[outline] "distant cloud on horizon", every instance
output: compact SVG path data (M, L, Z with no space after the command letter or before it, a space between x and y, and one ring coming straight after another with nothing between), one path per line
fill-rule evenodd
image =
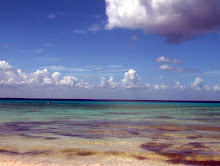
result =
M211 87L207 86L202 79L198 77L192 82L190 86L181 85L179 81L176 81L174 86L168 86L163 83L155 84L143 83L136 70L130 69L124 73L124 77L119 81L115 81L113 75L108 79L104 77L100 77L100 84L96 84L83 81L83 80L71 75L67 75L63 76L57 71L51 73L46 69L38 70L34 72L30 73L26 73L19 69L13 68L10 64L5 61L0 61L0 89L5 93L1 93L0 97L9 97L3 94L11 94L12 90L20 97L26 97L23 91L27 91L26 95L35 92L36 94L42 97L46 97L45 92L51 93L49 94L54 94L58 89L61 90L62 98L64 98L71 95L70 90L77 92L77 96L83 98L80 95L80 91L83 91L84 95L84 99L88 94L92 94L98 98L108 98L109 95L114 97L115 99L124 98L124 99L128 98L127 93L135 95L132 99L146 99L147 95L151 99L153 95L157 99L161 99L161 95L180 93L186 95L192 93L196 96L196 99L201 99L197 97L199 97L200 93L207 93L210 95L217 95L220 100L220 85L216 84L215 86ZM57 96L53 96L53 98L60 97L56 92ZM61 71L64 68L60 67ZM115 65L114 67L120 67ZM20 94L19 93L20 90L22 90ZM183 95L177 95L180 97ZM99 91L101 93L96 93Z

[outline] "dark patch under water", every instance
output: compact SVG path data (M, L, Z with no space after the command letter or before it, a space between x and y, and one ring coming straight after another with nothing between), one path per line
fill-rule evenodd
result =
M151 151L159 155L164 156L168 158L167 162L169 163L178 164L188 164L192 165L211 166L219 166L220 162L220 161L210 160L206 160L202 161L194 160L193 161L193 156L206 154L207 155L211 155L211 153L207 150L209 150L208 147L201 143L195 142L191 142L187 144L181 146L177 148L173 148L173 147L175 144L164 143L150 142L142 144L141 143L140 147L148 151ZM192 156L192 158L191 160L187 159L187 156L190 156L188 155Z
M201 161L193 160L195 161L189 160L191 161L187 160L183 160L177 159L178 160L173 159L175 160L168 160L167 162L174 164L184 164L198 166L218 166L220 165L220 161L210 160L205 161Z
M139 113L125 112L108 112L104 114L115 115L139 115Z
M27 138L41 138L46 140L50 140L59 139L55 137L50 137L40 136L36 136L25 134L21 134L19 135Z
M188 136L185 138L190 139L196 139L204 137L200 135L198 136Z
M0 123L0 136L18 135L22 135L31 138L41 138L37 136L31 136L32 134L37 135L44 134L48 134L64 136L73 137L78 137L92 139L101 139L107 136L121 138L146 137L153 139L160 139L160 138L164 139L168 138L173 139L168 136L164 136L160 137L160 134L169 133L181 134L181 132L187 132L194 133L194 135L187 136L187 139L195 139L199 138L206 137L206 135L199 135L198 131L208 131L208 132L212 131L217 132L215 131L220 131L220 127L214 126L205 126L199 125L201 126L187 124L187 125L178 124L172 123L168 123L157 121L154 122L150 121L140 121L136 122L132 121L109 121L94 120L92 121L86 121L82 122L72 121L57 121L35 122L12 122ZM56 137L45 137L45 139L56 139ZM220 138L220 136L215 135L216 138ZM211 137L208 134L207 137Z

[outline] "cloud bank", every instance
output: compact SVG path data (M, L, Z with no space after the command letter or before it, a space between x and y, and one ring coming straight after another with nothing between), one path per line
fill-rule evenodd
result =
M102 76L99 83L97 84L85 82L83 80L71 75L63 76L57 71L51 73L46 69L38 70L34 72L30 73L26 73L19 69L14 68L10 64L5 61L0 61L0 97L21 97L44 98L76 98L107 99L151 99L158 100L158 99L171 100L220 100L220 85L217 84L213 87L207 86L201 78L196 78L191 84L187 86L183 85L177 80L174 85L169 86L162 83L157 83L151 84L147 83L143 83L136 70L131 69L125 72L124 76L120 81L115 81L113 75L108 79ZM113 67L121 67L116 65Z
M62 86L81 87L88 87L88 83L83 82L83 80L79 80L79 79L73 76L65 76L61 78L61 74L59 72L55 72L52 74L49 73L47 69L39 70L29 74L27 74L23 72L19 69L14 68L5 61L0 61L0 85L11 86L27 86L31 87L50 86Z
M106 0L106 14L108 18L108 22L105 28L109 30L116 28L136 29L140 29L149 34L155 34L165 38L168 43L178 43L200 35L215 31L220 31L220 0Z

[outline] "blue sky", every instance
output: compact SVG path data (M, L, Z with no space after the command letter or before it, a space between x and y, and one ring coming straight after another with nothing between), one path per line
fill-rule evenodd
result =
M156 85L164 85L171 91L178 81L184 88L193 89L193 85L198 77L201 80L196 84L195 97L192 99L199 99L198 88L205 94L208 93L211 99L215 98L220 96L216 91L220 91L220 67L219 63L220 59L220 20L218 19L220 15L220 3L215 0L206 0L190 2L176 2L177 9L172 3L172 0L159 1L154 4L148 4L149 0L146 0L146 4L139 0L116 1L112 0L40 0L9 0L2 0L0 3L0 17L1 21L0 36L0 51L1 71L0 80L2 81L1 87L7 86L8 90L1 94L1 97L13 96L11 90L17 91L17 97L22 97L27 95L20 92L21 84L27 86L26 89L36 90L40 85L34 86L30 85L30 80L38 78L31 78L31 73L45 69L51 76L55 71L61 74L60 82L64 76L71 76L88 83L90 87L89 91L95 91L96 88L100 89L107 88L110 93L115 95L106 95L94 96L97 98L124 98L115 92L113 92L115 88L124 89L125 93L129 89L140 89L149 84L152 89L160 91L162 88L152 88ZM27 75L29 80L20 76L17 72L13 74L6 73L6 68L12 70L20 69ZM69 94L64 94L56 97L84 98L88 96L69 96ZM122 83L126 72L131 74L126 85ZM113 86L107 83L111 75L118 86ZM8 80L15 75L19 75L19 82ZM140 95L135 98L149 99L149 96ZM163 92L165 97L173 98L168 92ZM107 82L103 82L103 86L101 86L101 77L106 78ZM56 83L57 88L62 88L61 83ZM174 14L178 14L177 18L171 18ZM49 97L43 93L39 95L43 97ZM200 9L197 4L206 6ZM145 11L151 6L152 11ZM68 86L76 87L71 82ZM40 79L45 80L46 74ZM139 77L142 85L137 82ZM162 11L169 6L169 10ZM88 89L84 88L85 94ZM136 72L127 72L133 70ZM178 63L173 61L178 60Z

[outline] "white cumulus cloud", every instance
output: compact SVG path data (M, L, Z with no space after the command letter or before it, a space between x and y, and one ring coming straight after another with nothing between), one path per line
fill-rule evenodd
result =
M152 85L152 88L158 90L163 90L168 88L168 86L167 86L162 83L162 84L159 85L157 84Z
M174 89L175 88L184 89L186 87L182 85L180 85L182 84L178 81L175 81Z
M101 80L100 87L107 88L115 88L119 85L118 84L117 82L114 82L114 79L112 75L109 80L105 79L107 78L101 77Z
M65 76L62 78L61 79L61 75L59 72L55 72L52 74L49 73L47 69L39 70L29 74L27 74L21 71L21 69L18 69L14 68L6 62L4 61L0 61L0 85L12 85L10 86L24 85L32 87L37 87L50 85L53 86L59 85L60 86L82 87L89 87L88 83L83 82L83 80L79 80L79 79L73 76Z
M122 86L126 88L138 88L142 87L141 80L138 75L136 71L137 70L131 69L129 71L124 74L124 78L121 82Z
M7 64L9 63L5 61L0 61L0 69L2 70L3 68L3 70L7 69L11 69L12 68L11 65Z
M202 79L198 77L199 78L196 78L194 82L191 83L191 86L192 88L200 90L200 89L204 88L205 85Z
M105 28L110 30L114 28L141 29L146 33L155 34L166 38L167 42L174 43L178 43L196 36L200 35L214 31L219 31L220 23L220 0L106 0L106 13L108 18L108 22Z
M204 82L201 78L197 77L199 78L196 78L194 82L191 83L191 87L196 90L210 90L210 87L204 84Z
M216 85L213 87L213 91L216 92L220 91L220 85Z

